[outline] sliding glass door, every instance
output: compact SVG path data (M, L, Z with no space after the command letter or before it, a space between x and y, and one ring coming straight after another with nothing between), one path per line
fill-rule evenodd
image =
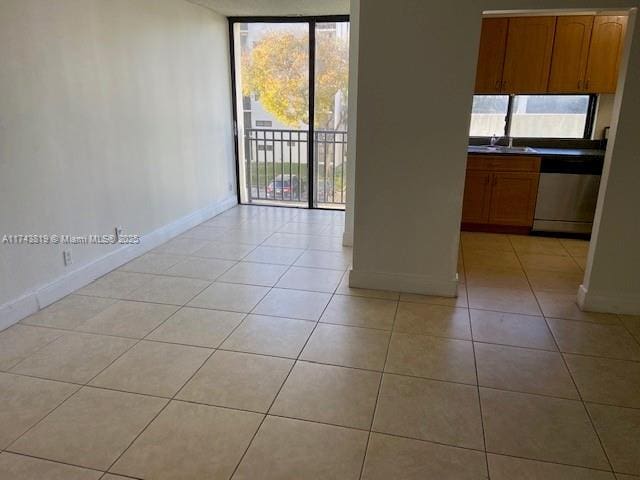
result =
M348 69L348 22L346 18L317 19L299 18L261 19L231 19L237 152L240 201L244 203L320 208L344 208L346 197L346 169Z

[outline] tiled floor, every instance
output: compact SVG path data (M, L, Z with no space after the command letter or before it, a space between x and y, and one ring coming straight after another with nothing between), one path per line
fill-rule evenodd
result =
M640 480L640 318L580 312L573 300L583 273L588 244L583 241L462 233L459 298L453 299L350 289L345 278L351 254L338 237L344 217L342 213L239 206L170 241L0 334L0 479L314 479L355 479Z

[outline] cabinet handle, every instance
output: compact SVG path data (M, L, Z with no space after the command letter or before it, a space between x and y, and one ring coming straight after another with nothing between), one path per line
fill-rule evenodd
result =
M504 91L506 87L507 83L506 79L505 81L504 79L501 83L501 90Z
M501 86L501 80L496 80L495 85L495 89L499 91Z

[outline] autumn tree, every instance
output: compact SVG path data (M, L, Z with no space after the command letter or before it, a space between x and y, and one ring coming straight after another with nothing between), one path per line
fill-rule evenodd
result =
M278 31L268 33L256 42L252 50L242 57L243 95L257 94L263 107L279 121L288 126L297 128L302 124L308 124L309 95L308 56L309 43L308 34ZM346 100L348 80L348 53L346 41L327 35L319 34L316 39L315 123L317 127L327 128L333 127L334 117L334 104L336 94L341 93ZM344 124L345 119L338 119L338 124Z

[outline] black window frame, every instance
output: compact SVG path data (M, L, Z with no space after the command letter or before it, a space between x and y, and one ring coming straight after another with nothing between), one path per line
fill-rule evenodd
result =
M513 107L516 96L523 95L556 96L568 96L572 95L579 96L589 95L589 100L587 110L587 115L585 121L585 126L583 136L579 138L577 137L512 137L515 139L553 140L590 140L592 136L594 127L598 100L598 94L552 94L548 93L534 94L498 94L495 96L508 96L508 102L505 120L504 137L510 137L511 135L511 130L513 114ZM485 136L470 136L470 138L488 138Z

